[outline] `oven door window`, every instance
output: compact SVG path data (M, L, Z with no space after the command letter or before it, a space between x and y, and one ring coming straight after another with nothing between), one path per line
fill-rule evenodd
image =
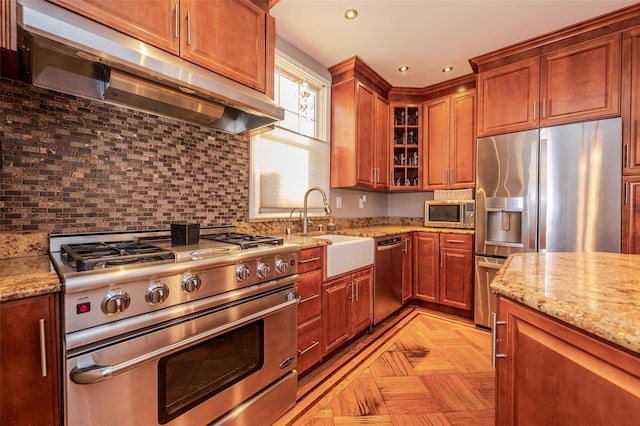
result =
M461 220L461 208L459 204L439 204L437 205L429 206L429 221L438 222L442 222L459 223Z
M264 321L260 320L162 358L158 364L158 381L159 385L158 400L158 420L160 424L165 424L204 401L210 398L262 368L264 361Z

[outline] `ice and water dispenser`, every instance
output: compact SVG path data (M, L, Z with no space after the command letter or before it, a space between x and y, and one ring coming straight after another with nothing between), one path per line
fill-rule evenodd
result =
M524 197L495 197L485 199L486 223L486 244L489 244L518 247L522 247L523 243L522 238L522 221L524 210Z

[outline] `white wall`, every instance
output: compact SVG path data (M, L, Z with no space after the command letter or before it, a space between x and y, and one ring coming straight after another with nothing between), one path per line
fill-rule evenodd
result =
M329 197L331 206L336 218L356 218L389 216L394 217L423 217L424 200L433 199L433 192L391 193L384 193L361 190L349 189L331 189ZM337 207L337 197L341 198L341 208ZM360 208L360 200L363 195L367 199L362 204Z

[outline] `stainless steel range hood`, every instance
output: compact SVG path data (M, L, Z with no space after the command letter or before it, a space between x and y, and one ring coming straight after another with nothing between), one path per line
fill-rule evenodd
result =
M153 113L209 126L228 133L240 134L266 126L284 118L284 110L264 94L116 31L42 0L17 0L18 41L23 78L36 86L84 97L106 101Z

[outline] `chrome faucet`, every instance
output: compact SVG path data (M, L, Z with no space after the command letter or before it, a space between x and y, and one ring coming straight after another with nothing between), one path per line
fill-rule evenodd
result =
M291 224L292 215L296 209L299 213L299 219L302 223L302 212L300 208L293 208L290 213L290 215L287 224L286 233L287 235L291 235L292 231L292 222Z
M323 208L326 214L328 215L332 213L331 207L327 202L327 197L324 191L319 187L313 187L306 191L304 196L303 219L303 233L306 234L308 229L308 211L307 206L308 196L311 192L315 190L319 191L322 195L323 199Z

